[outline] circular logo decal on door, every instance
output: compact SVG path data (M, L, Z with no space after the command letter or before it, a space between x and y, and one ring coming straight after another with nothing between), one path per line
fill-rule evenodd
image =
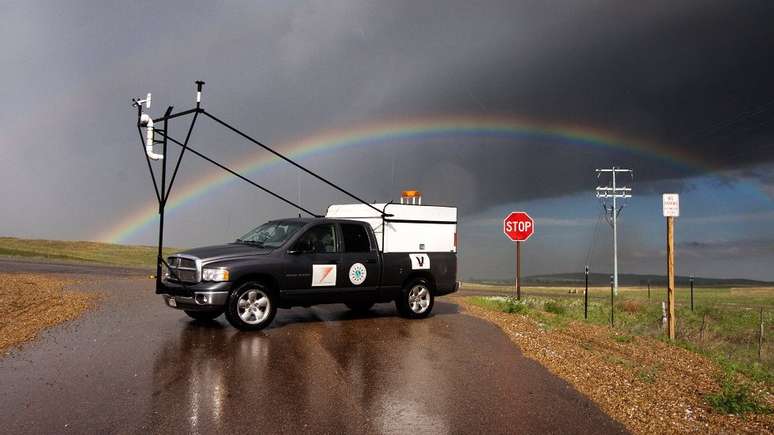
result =
M367 273L366 267L360 263L355 263L350 267L349 274L349 278L353 285L360 285L365 281Z

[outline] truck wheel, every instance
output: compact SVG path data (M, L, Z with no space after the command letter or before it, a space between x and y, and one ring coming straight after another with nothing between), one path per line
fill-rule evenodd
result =
M373 307L374 303L372 302L353 302L344 304L352 311L359 313L364 313L369 311Z
M213 320L223 314L223 310L207 311L194 311L184 310L185 313L190 317L195 320L204 322Z
M276 300L273 293L264 285L258 282L247 282L231 292L227 303L226 312L226 317L229 323L236 328L242 330L259 330L264 328L270 324L276 314L277 308Z
M410 281L408 285L404 288L396 302L397 309L400 315L407 318L426 318L430 313L434 304L434 299L432 287L427 280L421 278Z

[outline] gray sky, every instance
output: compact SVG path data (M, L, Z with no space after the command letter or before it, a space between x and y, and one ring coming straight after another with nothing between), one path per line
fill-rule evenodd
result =
M622 272L663 272L663 228L658 193L668 190L682 192L684 208L678 231L680 273L774 279L770 266L774 260L774 145L774 25L772 2L658 1L644 4L612 1L391 2L59 2L13 1L0 4L0 49L3 107L0 111L1 234L26 237L93 240L153 201L152 187L138 145L130 99L152 91L156 116L169 104L181 110L193 105L193 80L206 80L204 103L209 110L270 144L284 145L330 130L346 130L376 122L452 115L526 118L538 123L609 132L632 141L661 145L669 155L687 155L699 165L627 150L629 144L611 148L566 138L542 136L451 135L357 146L304 159L303 163L367 198L379 201L397 199L401 188L420 188L428 202L454 204L461 208L461 277L506 277L512 274L512 246L501 234L499 221L510 209L526 209L538 218L538 234L526 247L526 273L578 271L588 259L595 271L609 270L609 228L596 224L600 207L593 195L593 168L615 164L636 169L635 195L622 219ZM167 243L180 247L229 240L265 220L296 212L243 185L231 183L171 213ZM254 179L317 210L346 198L283 166L250 174ZM191 144L225 162L237 163L259 152L211 123L198 125ZM186 157L177 190L217 170ZM129 243L153 243L153 225L129 235ZM173 125L180 138L185 125Z

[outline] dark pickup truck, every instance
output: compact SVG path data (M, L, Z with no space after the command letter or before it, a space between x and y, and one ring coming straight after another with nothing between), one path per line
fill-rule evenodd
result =
M433 307L434 297L454 292L459 288L456 279L457 260L455 231L453 248L446 252L385 252L380 249L380 241L369 223L350 219L300 218L271 221L258 227L232 243L192 249L168 257L169 268L155 292L162 294L167 305L182 310L196 320L212 320L224 313L230 324L242 330L262 329L271 323L278 309L329 303L344 303L352 310L367 311L376 303L395 302L398 312L406 318L422 318L428 316ZM396 226L408 224L401 220Z

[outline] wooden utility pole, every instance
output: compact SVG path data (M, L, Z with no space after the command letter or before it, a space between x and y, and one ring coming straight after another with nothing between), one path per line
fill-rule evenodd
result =
M667 300L668 306L667 315L668 319L667 324L668 335L670 340L675 340L675 308L674 293L675 289L674 266L674 216L667 216L667 270L668 274L667 293Z
M520 241L516 241L516 286L517 300L521 300L521 284L520 261Z
M667 326L668 336L670 340L675 340L675 287L674 256L674 219L679 216L679 198L678 194L662 194L663 208L663 214L666 218L667 230L667 273L668 277L667 282Z

